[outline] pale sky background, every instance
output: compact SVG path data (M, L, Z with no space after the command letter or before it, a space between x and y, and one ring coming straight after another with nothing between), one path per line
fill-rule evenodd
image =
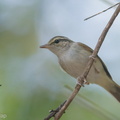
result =
M25 120L35 120L42 119L48 114L48 110L57 106L68 97L71 91L65 88L65 85L69 85L73 89L76 83L75 79L70 76L61 70L59 65L57 61L57 57L52 53L45 49L40 49L39 46L46 43L53 37L57 35L65 36L75 41L78 41L86 44L92 48L94 48L101 33L115 10L115 8L110 9L110 10L86 21L84 19L101 11L120 1L120 0L1 0L0 3L0 84L2 84L2 87L0 87L0 115L4 113L7 115L6 120L23 120L23 115ZM89 99L87 101L81 97L77 96L71 107L63 117L63 119L68 120L72 118L80 118L76 116L86 119L90 119L90 115L92 120L100 117L100 119L109 120L103 117L107 115L109 119L111 114L120 118L119 115L120 107L118 102L106 91L102 88L95 85L89 85L81 89L79 93ZM117 82L120 86L120 39L120 16L119 14L114 23L110 29L100 50L99 55L102 59L106 65L115 82ZM111 113L106 113L103 109L99 110L105 115L98 115L99 111L93 108L96 106L94 105L89 106L90 100ZM81 111L79 113L71 111ZM83 102L80 100L83 99ZM88 114L88 118L86 118Z

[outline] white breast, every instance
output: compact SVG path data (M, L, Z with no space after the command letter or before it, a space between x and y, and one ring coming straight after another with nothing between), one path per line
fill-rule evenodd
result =
M73 47L72 45L70 49L60 56L59 61L60 64L63 69L69 74L73 77L76 78L81 75L86 65L86 62L87 64L89 58L89 54L84 51L80 46L76 45L76 43L74 43ZM80 47L77 49L76 51L76 47Z

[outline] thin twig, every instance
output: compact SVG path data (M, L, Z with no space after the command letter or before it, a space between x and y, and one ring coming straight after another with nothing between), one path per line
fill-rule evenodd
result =
M81 76L81 81L80 79L81 83L82 84L84 80L87 76L93 63L96 56L102 44L107 33L114 21L118 14L119 14L120 10L120 3L119 5L112 16L108 23L104 29L101 35L98 40L98 42L92 54L92 58L91 56L90 58L87 65L86 66L86 67L82 75ZM81 87L81 86L77 84L75 88L75 89L72 94L68 99L64 105L56 115L55 114L54 120L58 120L60 117L61 119L61 117L69 105L72 101L79 91Z
M57 112L62 108L66 101L64 101L59 107L54 110L50 110L50 114L45 118L44 119L44 120L48 120L53 117L54 117Z
M105 12L110 9L114 7L119 4L120 4L120 2L116 4L102 11L91 16L84 19L84 21L96 16L104 12Z

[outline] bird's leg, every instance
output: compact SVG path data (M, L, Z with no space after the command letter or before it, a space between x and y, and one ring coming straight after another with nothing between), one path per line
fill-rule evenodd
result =
M77 79L77 84L83 87L84 87L84 77L83 80L81 76L80 75Z
M89 82L84 78L83 77L83 82L81 77L80 75L77 79L77 84L84 87L84 83L85 84L89 85Z

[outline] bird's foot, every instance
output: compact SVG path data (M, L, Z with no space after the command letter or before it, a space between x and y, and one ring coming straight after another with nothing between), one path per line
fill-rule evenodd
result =
M81 77L80 75L77 79L77 84L83 87L84 87L84 83L85 84L89 85L89 83L86 79Z
M85 78L84 80L84 84L89 85L90 84Z

